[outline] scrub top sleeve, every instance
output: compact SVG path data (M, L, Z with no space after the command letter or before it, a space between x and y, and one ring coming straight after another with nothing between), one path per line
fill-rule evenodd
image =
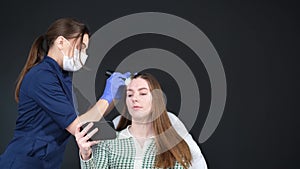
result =
M67 97L66 93L64 92L60 82L56 74L50 71L46 70L40 70L39 72L38 70L36 77L32 82L32 86L30 91L29 92L32 97L37 103L60 127L64 129L68 127L76 118L77 116L74 107L71 102Z

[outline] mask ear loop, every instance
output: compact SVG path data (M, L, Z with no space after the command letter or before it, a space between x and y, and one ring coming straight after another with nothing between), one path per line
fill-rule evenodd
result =
M80 39L81 37L80 42L80 47L81 48L77 49L79 54L78 55L81 66L84 67L84 65L81 60L82 47L84 34L81 34ZM85 48L85 53L87 56L86 50ZM86 69L88 69L87 67Z
M76 64L75 60L74 56L75 58L74 54L75 56L75 49L74 47L73 53L73 57L72 58L73 64ZM72 47L71 43L68 41L70 40L68 40L64 37L62 36L69 46L70 47ZM70 56L66 55L65 54L61 49L62 54L63 52L64 57L66 57L70 58Z
M88 56L87 51L87 47L86 46L83 48L82 48L83 40L83 35L84 37L83 33L81 36L80 49L77 49L79 54L78 53L79 57L78 55L80 63L82 67L82 69L89 71L91 71L91 69L86 66L86 64L83 64L81 59L82 55L82 53L83 53ZM84 49L86 51L82 51L82 49ZM84 62L86 63L86 61Z
M74 59L72 59L74 63L75 66L76 62L75 59L78 59L79 60L82 67L83 67L83 65L81 61L81 50L77 49L76 46L72 46L74 47L73 52L73 57L72 58ZM72 47L71 43L68 41L70 40L68 40L64 37L63 37L67 42L70 48L71 47ZM74 58L77 57L76 55L75 57L77 51L78 53L78 58Z

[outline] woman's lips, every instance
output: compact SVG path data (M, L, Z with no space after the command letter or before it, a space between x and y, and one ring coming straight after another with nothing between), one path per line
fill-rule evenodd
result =
M135 110L137 109L141 109L143 107L139 106L135 106L131 107Z

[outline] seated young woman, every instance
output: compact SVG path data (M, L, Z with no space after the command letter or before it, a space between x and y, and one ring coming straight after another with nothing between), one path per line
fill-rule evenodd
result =
M166 109L166 105L160 85L156 79L151 74L146 73L142 74L137 74L131 78L131 82L127 85L124 110L120 119L116 130L118 131L117 138L112 140L92 141L90 139L98 129L95 129L88 133L93 124L91 123L82 130L80 128L82 124L78 125L75 135L80 152L81 166L84 169L94 169L98 168L105 169L111 168L116 169L142 169L162 168L185 169L206 169L207 167L205 160L197 144L192 141L187 142L178 132L174 128L170 120ZM192 139L189 134L188 140ZM194 149L199 151L195 152ZM186 130L183 125L184 130Z

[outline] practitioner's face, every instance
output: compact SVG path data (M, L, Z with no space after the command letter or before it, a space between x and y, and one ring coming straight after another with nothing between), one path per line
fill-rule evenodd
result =
M87 47L88 49L89 42L89 38L88 34L84 34L82 43L80 46L80 39L77 39L76 43L76 47L79 51L81 48L81 51L86 53Z
M61 43L62 45L58 48L62 51L68 56L73 57L74 55L74 48L75 48L82 51L80 52L86 53L87 47L88 49L89 42L89 38L88 34L84 34L82 41L82 45L81 42L81 38L74 39L76 38L71 39L67 39L63 37L62 36L60 40L62 41Z
M141 78L136 78L132 80L131 81L127 87L126 96L126 104L129 112L132 117L132 121L141 122L148 122L150 119L150 115L152 104L152 95L149 88L147 81Z
M82 40L80 38L76 39L73 39L69 40L70 44L73 44L69 46L72 46L72 48L70 48L69 53L70 51L69 56L74 56L74 50L73 46L77 47L75 48L82 51L80 52L86 53L87 47L88 49L89 42L89 38L88 34L84 34L82 41L82 45L80 41Z

